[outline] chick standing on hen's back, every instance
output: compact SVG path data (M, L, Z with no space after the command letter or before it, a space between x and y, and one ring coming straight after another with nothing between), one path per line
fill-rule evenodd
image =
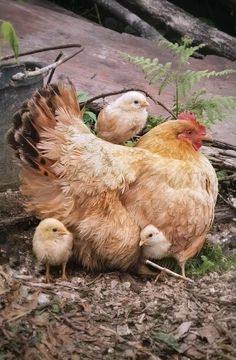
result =
M141 131L144 127L146 123L148 117L148 113L146 109L149 105L146 98L143 94L136 91L131 91L124 94L117 99L113 102L105 107L99 114L97 119L96 128L97 136L103 139L113 143L120 144L128 140Z
M66 271L66 265L72 253L73 241L73 236L59 220L52 218L48 218L41 221L37 227L33 239L33 251L36 256L38 261L46 265L46 281L50 283L50 266L62 265L62 280L67 280Z

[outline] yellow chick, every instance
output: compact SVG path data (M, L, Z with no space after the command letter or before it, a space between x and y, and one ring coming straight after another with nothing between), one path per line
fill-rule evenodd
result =
M37 227L33 239L33 251L38 261L46 265L46 281L50 282L51 279L50 274L50 266L62 265L62 279L67 281L66 270L66 265L72 253L73 241L73 236L60 221L54 218L48 218L41 221Z
M169 242L163 233L163 232L154 226L150 224L151 225L148 225L144 228L143 229L140 234L140 239L139 246L142 247L142 256L146 259L160 259L168 255L168 251L171 245L170 240Z
M99 113L96 124L96 130L97 136L112 143L121 144L140 132L144 127L146 123L148 117L148 113L146 109L149 105L146 98L143 94L136 91L131 91L124 94L117 99L113 102L109 104Z

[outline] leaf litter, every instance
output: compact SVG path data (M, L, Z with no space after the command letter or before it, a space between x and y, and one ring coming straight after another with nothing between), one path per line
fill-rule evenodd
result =
M32 229L22 229L9 235L11 251L5 247L6 252L1 252L0 263L0 359L52 360L57 359L85 360L89 359L172 360L222 360L236 360L236 269L232 269L224 274L211 273L194 279L194 283L187 283L171 277L166 277L164 281L155 283L154 279L142 278L118 272L99 274L87 274L72 263L69 268L70 282L61 281L57 269L53 270L54 283L45 284L45 269L36 266L31 249ZM23 239L25 240L23 253L19 251ZM12 260L9 265L9 255ZM20 239L17 243L16 238Z

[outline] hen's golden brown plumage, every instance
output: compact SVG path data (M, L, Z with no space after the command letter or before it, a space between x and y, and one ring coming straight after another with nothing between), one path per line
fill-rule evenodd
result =
M198 151L206 131L194 120L185 115L182 120L169 121L158 126L143 136L135 148L126 147L109 143L94 136L82 122L74 90L68 85L59 84L40 91L29 101L15 117L15 124L9 135L9 141L20 159L22 191L27 197L27 208L42 218L57 217L68 227L75 237L74 254L85 268L94 270L115 269L138 269L140 254L140 230L149 224L156 226L172 244L168 252L177 259L183 268L186 260L193 256L201 249L214 216L214 210L217 193L217 180L215 172L207 158Z
M67 279L66 274L66 265L69 259L72 254L73 241L73 237L72 235L61 222L56 219L52 218L46 218L40 222L36 229L33 239L33 250L36 257L38 261L46 265L46 281L50 283L50 266L62 265L62 279L65 280Z
M148 113L146 109L149 105L146 98L143 94L136 91L129 91L121 96L113 102L109 104L99 113L96 124L96 132L99 137L103 139L113 143L120 144L128 140L140 132L144 127L146 123L148 117Z

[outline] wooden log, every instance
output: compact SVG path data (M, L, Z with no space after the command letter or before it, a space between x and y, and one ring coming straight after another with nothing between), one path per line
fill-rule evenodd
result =
M118 18L129 25L140 34L140 36L154 41L158 41L159 42L162 38L163 39L162 35L153 27L136 15L132 13L126 8L119 4L117 1L113 0L93 0L93 2L109 11L111 13Z
M137 9L137 13L142 17L150 16L150 23L161 23L183 36L187 36L193 39L196 44L205 43L207 49L216 54L223 56L232 60L236 60L236 38L233 37L207 24L186 12L182 9L166 0L121 0L122 5L131 7Z

